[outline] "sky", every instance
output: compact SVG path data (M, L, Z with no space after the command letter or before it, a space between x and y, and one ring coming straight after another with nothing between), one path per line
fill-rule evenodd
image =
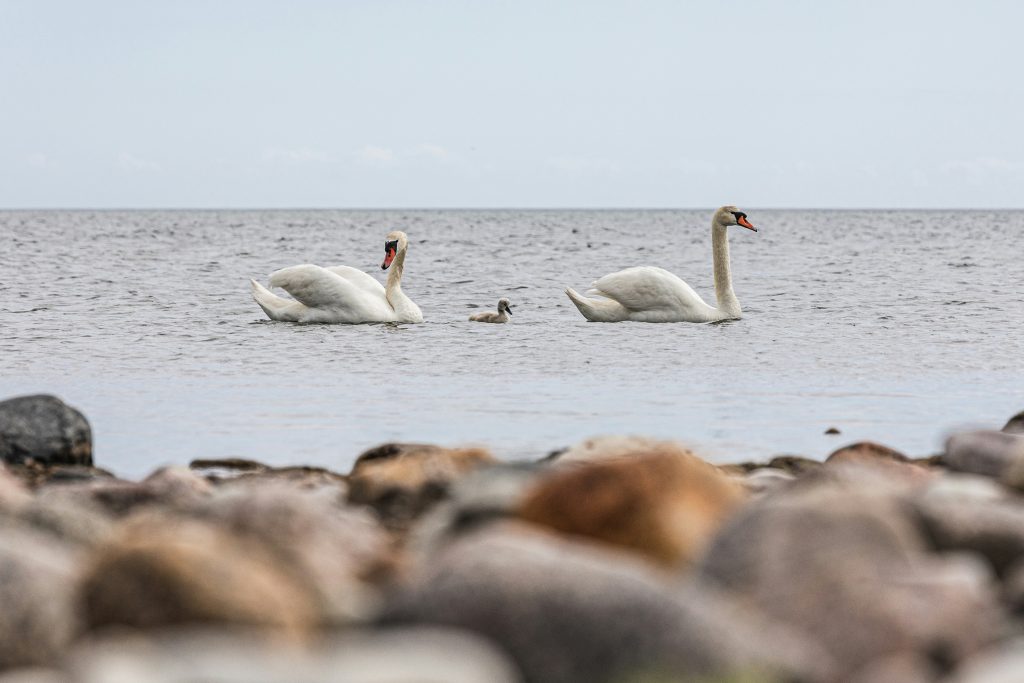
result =
M724 0L718 1L454 1L104 1L0 0L0 208L461 207L708 207L731 203L747 207L1024 208L1024 3L885 0L852 2Z

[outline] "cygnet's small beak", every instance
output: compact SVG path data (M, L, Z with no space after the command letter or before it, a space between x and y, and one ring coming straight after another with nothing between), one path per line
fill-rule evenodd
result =
M741 226L751 230L757 233L757 228L750 223L745 216L738 216L737 223Z

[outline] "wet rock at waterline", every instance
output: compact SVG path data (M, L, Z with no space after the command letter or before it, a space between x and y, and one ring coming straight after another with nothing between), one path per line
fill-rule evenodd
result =
M0 401L0 462L19 463L30 461L48 464L69 464L92 465L92 438L89 423L79 411L65 404L57 397L48 395L31 395Z

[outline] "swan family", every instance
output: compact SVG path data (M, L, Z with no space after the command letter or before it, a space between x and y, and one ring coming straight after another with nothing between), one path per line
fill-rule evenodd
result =
M309 264L288 267L271 273L269 284L287 291L293 299L281 298L254 280L250 280L253 297L269 318L278 321L306 323L419 323L424 321L420 308L402 291L401 282L409 240L404 232L392 231L385 236L385 257L380 269L390 271L384 286L369 274L348 266L321 267ZM733 206L723 206L714 213L711 226L714 280L717 308L705 303L692 287L675 275L659 267L647 266L632 267L606 275L595 281L584 296L569 287L564 291L586 320L597 322L683 322L706 323L741 318L742 311L732 286L727 229L736 225L757 232L745 213ZM472 322L506 323L512 313L509 299L501 298L497 310L469 316Z

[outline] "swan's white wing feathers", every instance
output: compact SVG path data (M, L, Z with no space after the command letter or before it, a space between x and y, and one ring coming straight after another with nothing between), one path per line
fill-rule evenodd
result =
M356 286L368 292L384 295L385 290L382 284L376 279L364 271L348 266L340 265L331 267L325 269L347 280Z
M662 268L646 266L640 266L626 269L607 275L594 282L592 286L595 293L615 300L630 311L674 311L688 313L704 313L710 308L691 287L678 277Z
M283 288L298 301L310 309L303 318L303 322L386 322L395 319L395 312L388 303L382 287L379 294L362 289L343 277L322 267L307 264L280 269L270 276L271 285Z

